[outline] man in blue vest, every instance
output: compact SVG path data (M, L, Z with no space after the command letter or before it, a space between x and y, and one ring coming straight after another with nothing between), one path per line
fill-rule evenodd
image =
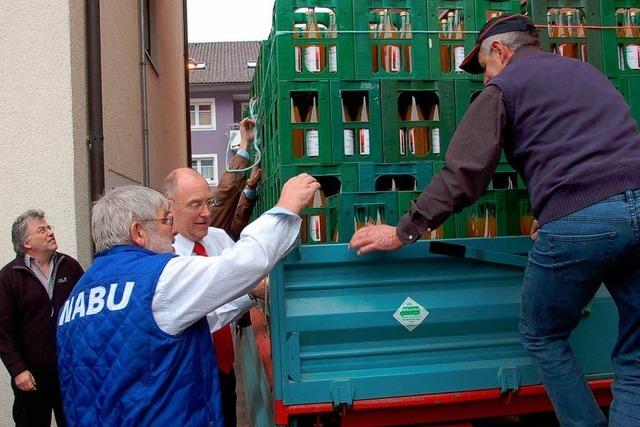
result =
M94 262L80 280L61 310L58 320L58 359L63 401L67 423L72 426L223 426L218 375L206 315L222 305L250 291L290 249L297 238L301 221L297 214L320 186L312 176L302 174L287 181L276 206L245 228L238 242L218 257L174 256L172 246L175 234L167 200L159 192L140 186L124 186L109 191L94 206L92 212L92 234L97 252Z
M460 66L465 72L484 73L485 88L470 106L455 132L446 155L446 165L425 189L396 227L386 226L365 227L356 233L349 244L361 254L377 250L394 250L417 240L423 233L435 230L452 214L471 204L484 192L492 178L502 149L529 189L535 221L530 232L535 242L530 254L523 286L520 332L523 344L532 356L562 426L605 427L607 422L587 384L568 342L569 336L578 323L582 312L603 282L617 305L620 315L618 339L612 355L616 377L612 389L614 397L609 413L611 426L640 426L640 133L623 98L603 74L585 62L544 52L540 48L537 30L529 19L522 15L503 15L489 21L479 32L477 44Z

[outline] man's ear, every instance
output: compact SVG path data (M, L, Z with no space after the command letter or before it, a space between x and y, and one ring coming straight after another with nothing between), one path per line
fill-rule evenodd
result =
M27 250L32 248L32 245L30 239L28 239L24 241L23 245L24 249L28 249Z
M146 235L146 230L141 222L134 220L130 226L130 237L132 242L136 245L144 248L147 241Z
M496 56L497 55L501 55L504 51L503 48L505 47L504 46L500 40L493 40L495 41L491 42L491 51L495 51Z
M498 55L500 60L503 65L507 63L511 57L511 51L509 47L499 40L494 40L491 44L492 50L495 50L496 54Z
M166 214L171 217L175 218L175 207L176 205L175 200L171 199L172 198L167 198L168 204L168 209Z

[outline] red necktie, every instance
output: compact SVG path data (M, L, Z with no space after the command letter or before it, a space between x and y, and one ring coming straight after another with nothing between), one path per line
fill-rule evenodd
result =
M234 359L234 351L232 334L230 326L228 324L223 327L212 334L212 338L214 342L218 367L220 370L226 374L230 373L233 367ZM200 256L208 256L205 247L199 242L195 242L193 250L194 253Z

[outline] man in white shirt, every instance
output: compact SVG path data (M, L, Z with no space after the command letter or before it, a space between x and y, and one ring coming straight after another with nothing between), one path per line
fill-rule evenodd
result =
M58 346L60 377L65 411L69 425L79 426L114 425L208 425L223 427L223 421L218 378L206 315L251 290L295 244L301 221L298 214L320 186L312 176L302 174L287 181L277 206L245 228L238 242L215 257L175 256L171 245L174 239L173 222L166 199L152 189L136 186L119 187L108 192L94 206L92 216L92 233L98 253L94 262L82 278L63 307L58 322Z
M212 220L211 207L213 195L207 182L201 175L189 168L181 168L170 173L165 180L164 195L169 200L174 220L174 228L178 233L174 241L175 254L183 255L220 256L225 249L232 247L234 243L224 230L208 226ZM248 310L255 305L256 298L264 298L264 285L260 285L249 293L226 304L212 312L207 317L215 346L219 372L226 427L236 427L236 379L233 367L234 355L233 334L230 324L237 320ZM237 273L240 278L243 273L240 269Z
M248 220L248 216L243 222L238 216L236 207L239 196L250 197L241 189L245 182L244 173L232 172L225 172L215 197L204 177L189 168L180 168L171 172L163 181L163 194L169 200L177 234L174 246L177 255L219 256L225 249L233 246L233 241L228 234L231 230L223 224L232 222L242 229ZM214 343L221 387L225 425L229 427L236 427L236 379L233 367L235 355L232 325L255 304L257 298L264 298L265 287L264 281L249 293L219 308L207 316ZM255 123L250 119L244 119L240 124L240 147L233 160L232 169L247 166L249 161L249 150L252 142ZM226 229L210 227L213 221ZM213 207L218 216L213 219ZM241 231L235 230L236 236Z

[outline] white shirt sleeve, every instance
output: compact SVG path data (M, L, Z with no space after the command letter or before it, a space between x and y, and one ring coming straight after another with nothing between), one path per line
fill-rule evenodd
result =
M243 295L243 296L222 306L207 315L207 320L209 324L210 332L214 332L220 329L224 326L232 322L236 322L246 312L251 308L256 305L256 302L247 295Z
M162 330L171 335L177 335L196 322L215 310L245 294L254 287L295 244L301 221L300 217L288 211L274 209L267 212L243 230L240 240L217 256L178 256L169 261L160 275L152 301L152 310L155 321Z

